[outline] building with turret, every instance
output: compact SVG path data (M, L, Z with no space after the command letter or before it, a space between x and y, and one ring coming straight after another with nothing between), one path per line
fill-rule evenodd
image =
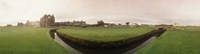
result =
M51 27L55 22L55 18L53 14L52 15L48 14L45 14L40 20L40 27Z

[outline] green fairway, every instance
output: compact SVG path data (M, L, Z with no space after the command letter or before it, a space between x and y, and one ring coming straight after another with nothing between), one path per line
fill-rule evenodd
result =
M20 27L22 28L16 27L10 27L6 28L4 27L0 27L0 54L67 54L68 52L61 46L55 42L51 38L49 35L49 31L48 30L50 29L44 28L30 28Z
M200 54L200 38L199 40L200 36L200 27L185 27L184 30L170 30L166 32L160 37L153 42L137 52L135 53L138 54Z
M113 41L127 39L129 38L138 36L144 34L153 30L153 28L149 27L113 27L109 28L101 27L90 27L86 28L72 28L58 29L58 32L61 33L74 37L78 38L83 39L94 41Z

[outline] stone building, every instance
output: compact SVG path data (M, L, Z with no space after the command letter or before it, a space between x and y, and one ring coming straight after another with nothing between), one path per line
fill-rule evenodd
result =
M71 24L69 25L74 26L86 26L87 25L85 21L74 21L69 23Z
M56 27L59 26L86 26L87 25L85 21L71 21L73 22L68 21L66 22L56 22L52 25Z
M40 27L40 22L38 21L31 21L27 20L26 23L18 22L17 25L19 27Z
M19 27L23 27L25 25L21 22L18 22L17 25Z
M8 23L6 27L12 27L14 25L9 24Z
M40 27L50 27L55 23L55 19L54 15L47 14L49 15L45 14L40 20Z

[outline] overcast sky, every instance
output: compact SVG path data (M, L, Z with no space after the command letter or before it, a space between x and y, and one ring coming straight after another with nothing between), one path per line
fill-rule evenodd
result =
M128 21L132 23L143 23L152 24L169 23L167 24L173 23L177 23L181 25L200 25L200 0L0 0L0 25L12 24L16 24L18 22L25 22L26 20L37 21L45 14L54 14L56 18L56 21L66 21L79 20L83 20L87 22L88 23L96 23L97 20L103 20L106 22L120 23L124 23Z

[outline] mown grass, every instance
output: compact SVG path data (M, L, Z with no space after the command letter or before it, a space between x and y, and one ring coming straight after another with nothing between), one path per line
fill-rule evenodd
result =
M80 28L69 28L71 27L63 29L58 29L57 31L64 34L77 38L88 40L95 41L106 41L104 42L109 41L113 41L127 39L129 38L138 36L144 34L153 30L153 28L149 27L113 27L109 28L101 27L96 27Z
M34 28L18 27L0 27L0 54L67 54L68 52L58 44L53 41L49 35L48 30L50 29L46 28Z
M200 27L185 27L184 30L170 30L164 33L160 38L156 39L157 40L153 42L137 52L134 54L200 54L200 38L199 40L200 36Z

